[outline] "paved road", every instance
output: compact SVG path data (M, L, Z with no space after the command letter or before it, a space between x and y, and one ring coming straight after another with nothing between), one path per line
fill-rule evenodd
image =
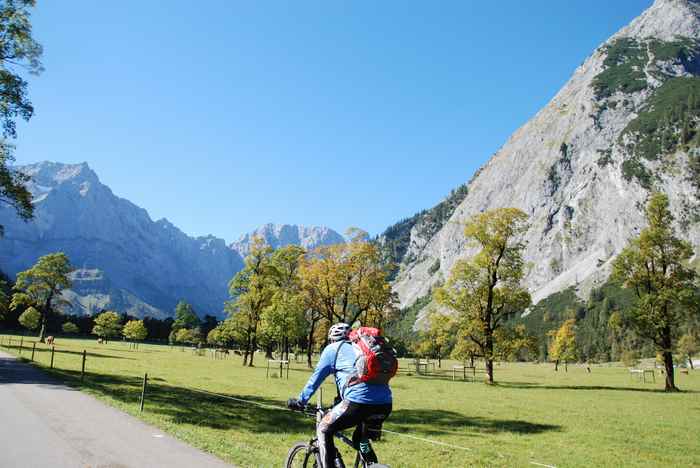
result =
M159 430L102 403L92 397L65 386L38 370L17 360L10 355L0 352L0 467L5 468L155 468L159 467L178 468L224 468L230 466L215 458L164 434Z

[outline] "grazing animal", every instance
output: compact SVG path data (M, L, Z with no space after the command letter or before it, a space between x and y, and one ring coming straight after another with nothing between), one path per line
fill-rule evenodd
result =
M219 348L218 347L217 352L228 355L229 354L229 350L225 348Z
M97 344L103 344L104 342L105 341L101 338L98 338L97 342L99 343Z
M48 336L45 341L46 341L46 344L51 345L55 344L54 343L54 337L52 336Z

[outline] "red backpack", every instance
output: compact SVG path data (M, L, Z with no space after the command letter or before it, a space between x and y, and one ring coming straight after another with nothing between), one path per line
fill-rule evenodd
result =
M395 351L389 344L387 339L381 335L381 331L377 328L365 327L361 327L351 332L349 338L355 348L360 350L359 355L355 363L356 375L352 377L349 383L350 386L360 383L377 384L388 384L389 380L396 375L398 368L398 361Z

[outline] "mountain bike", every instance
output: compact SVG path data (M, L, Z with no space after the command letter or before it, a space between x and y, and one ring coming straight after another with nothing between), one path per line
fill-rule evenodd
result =
M318 439L315 437L308 442L299 442L293 445L287 455L284 466L287 468L294 468L298 467L309 468L318 468L322 467L322 462L318 445ZM341 432L336 432L335 437L353 449L356 453L354 468L390 468L386 465L375 463L371 463L365 460L361 451L356 448L351 439L346 436ZM306 409L303 413L315 418L317 427L325 415L331 408L324 408L319 405L314 409ZM361 442L363 444L371 444L368 439ZM339 452L338 457L342 459Z

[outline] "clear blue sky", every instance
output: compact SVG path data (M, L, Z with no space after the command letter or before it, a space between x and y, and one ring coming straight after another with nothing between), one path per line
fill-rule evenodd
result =
M31 80L30 94L37 111L33 120L19 128L18 164L38 161L87 162L115 193L147 209L154 219L166 217L190 235L214 234L229 241L265 222L326 225L341 232L354 225L376 234L392 223L439 202L451 189L465 182L507 139L509 135L545 105L595 47L652 4L652 0L536 0L410 2L400 1L254 1L128 0L114 1L40 0L34 15L35 37L45 46L45 74Z

